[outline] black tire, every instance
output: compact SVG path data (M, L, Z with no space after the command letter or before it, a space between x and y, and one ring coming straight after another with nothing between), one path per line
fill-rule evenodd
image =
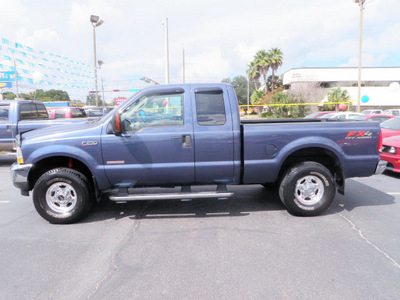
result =
M312 162L303 162L289 169L281 181L279 191L279 195L282 202L287 208L290 213L301 216L315 216L324 212L331 204L334 198L336 189L333 177L329 170L324 166L318 163Z
M33 194L33 199L34 205L38 213L45 219L51 223L56 224L68 224L76 222L82 219L90 210L94 199L91 185L85 176L76 170L65 168L57 168L46 172L39 178L34 187Z

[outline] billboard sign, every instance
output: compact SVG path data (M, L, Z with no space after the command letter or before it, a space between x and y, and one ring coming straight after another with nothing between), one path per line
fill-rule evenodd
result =
M16 75L17 74L13 71L8 71L4 72L0 72L0 82L10 82L15 81Z
M115 106L117 106L124 102L127 98L125 97L116 97L118 98L114 98L115 102Z
M12 88L12 82L0 82L0 89L5 88Z

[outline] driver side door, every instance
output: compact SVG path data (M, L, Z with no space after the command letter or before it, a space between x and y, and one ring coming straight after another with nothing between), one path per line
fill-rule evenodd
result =
M106 173L110 181L114 186L125 187L175 185L182 185L194 182L194 151L192 143L193 135L193 129L191 119L191 106L189 93L183 89L166 89L153 91L149 94L142 95L139 99L120 111L121 122L125 132L120 136L105 133L102 139L103 159Z

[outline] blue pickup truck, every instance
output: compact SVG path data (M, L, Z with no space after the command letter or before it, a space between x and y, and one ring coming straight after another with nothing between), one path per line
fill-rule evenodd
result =
M101 195L106 194L110 200L117 202L144 200L203 198L226 198L232 196L226 185L250 184L278 185L281 200L293 215L312 216L320 214L330 206L336 192L344 193L345 179L351 177L364 177L383 172L386 163L380 161L380 150L382 143L379 124L372 122L356 122L326 121L310 119L241 121L236 97L233 87L228 84L183 84L158 86L144 89L102 118L84 123L61 127L45 128L21 134L17 139L17 162L11 167L13 182L26 197L33 189L33 201L36 209L42 217L52 223L71 223L82 219ZM175 193L145 194L139 193L137 187L181 187L181 191ZM201 193L190 190L193 185L214 185L216 190Z
M65 124L73 122L69 120L49 120L49 116L45 106L41 101L27 100L2 100L0 103L0 152L15 152L15 139L18 134L40 128ZM78 120L81 122L85 120Z

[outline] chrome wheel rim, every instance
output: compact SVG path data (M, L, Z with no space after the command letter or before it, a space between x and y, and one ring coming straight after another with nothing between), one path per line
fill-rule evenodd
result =
M51 185L48 189L46 193L46 202L49 207L55 212L64 214L70 212L75 208L77 201L77 195L75 190L70 184L62 182L58 182Z
M297 180L295 190L295 197L302 205L311 206L319 202L322 198L324 194L324 185L321 179L315 176L308 175Z

